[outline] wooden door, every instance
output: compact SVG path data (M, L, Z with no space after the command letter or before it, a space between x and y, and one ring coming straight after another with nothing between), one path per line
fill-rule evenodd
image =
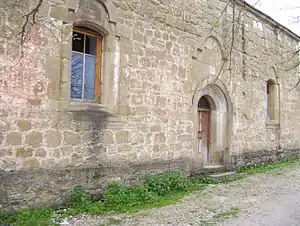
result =
M199 117L198 136L198 147L199 151L203 153L204 160L204 164L206 164L210 162L210 111L208 110L202 110L200 111L199 112Z

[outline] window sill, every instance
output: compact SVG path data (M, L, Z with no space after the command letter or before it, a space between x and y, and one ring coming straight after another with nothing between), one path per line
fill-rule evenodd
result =
M280 127L280 125L278 121L272 120L267 120L266 124L265 124L267 129L279 129Z
M104 114L109 116L110 114L112 116L113 114L105 105L93 102L81 101L75 100L71 100L68 105L68 111L73 112L86 112L95 113Z

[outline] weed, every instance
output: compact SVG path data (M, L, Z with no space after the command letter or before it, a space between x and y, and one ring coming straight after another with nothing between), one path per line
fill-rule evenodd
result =
M50 220L53 212L53 210L49 208L41 208L43 209L35 210L21 210L16 212L16 214L12 215L8 214L0 213L0 224L6 224L10 225L12 224L16 225L29 226L47 226L50 224Z
M206 185L218 183L231 182L233 179L226 179L219 182L215 182L211 178L203 177L195 179L185 177L180 171L171 173L158 175L149 175L143 185L132 187L126 187L120 184L116 183L111 184L108 189L104 194L102 201L94 202L86 190L78 188L74 189L68 198L65 203L66 208L62 210L54 210L50 208L44 208L37 210L24 210L18 211L14 214L0 213L0 224L40 226L54 224L60 220L67 217L84 213L91 214L100 214L111 211L128 212L134 212L138 210L165 206L177 203L184 196L192 192L202 190ZM241 167L238 170L239 174L237 178L243 178L248 174L268 172L300 162L296 160L272 163L267 164ZM235 207L229 211L218 214L219 217L235 216L238 211ZM115 225L119 222L113 222Z
M126 212L130 212L135 211L140 209L144 209L172 204L176 202L186 194L191 192L197 190L204 188L203 182L187 178L180 172L175 172L173 173L157 175L149 175L146 180L145 184L133 188L129 187L125 187L117 183L112 184L109 188L104 194L104 207L108 210L112 210Z
M125 212L132 211L136 210L136 207L141 207L141 206L149 204L158 202L159 199L157 194L153 192L148 190L146 186L143 185L131 188L129 187L125 187L117 183L113 183L115 184L110 185L109 189L104 193L104 205L107 210L111 210Z
M264 173L272 172L274 171L281 168L294 165L300 162L299 161L298 159L294 159L292 160L280 161L276 162L272 162L263 164L255 165L243 166L238 168L238 172L243 174L247 174Z
M228 218L236 216L238 213L238 208L232 208L228 211L219 213L214 217L217 218Z
M79 188L75 188L72 192L68 199L67 199L65 203L68 208L65 214L61 214L67 216L74 215L82 213L99 214L103 213L105 209L102 202L92 202L91 196L89 194L86 190Z
M147 177L146 184L147 189L152 192L160 196L163 196L171 192L182 191L186 191L190 189L194 185L192 181L185 177L184 176L181 172L173 172L173 173L157 175L150 175Z

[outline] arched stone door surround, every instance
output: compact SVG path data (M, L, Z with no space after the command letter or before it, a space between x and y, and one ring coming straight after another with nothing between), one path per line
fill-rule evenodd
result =
M225 88L221 82L216 82L216 84L212 84L197 92L194 98L195 114L195 125L196 143L195 148L198 153L200 153L203 165L226 165L230 163L230 144L232 124L232 106ZM205 108L203 100L207 102L206 110Z

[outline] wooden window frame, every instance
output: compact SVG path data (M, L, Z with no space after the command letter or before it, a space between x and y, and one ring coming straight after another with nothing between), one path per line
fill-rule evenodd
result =
M102 57L103 49L102 51L103 43L103 35L100 34L94 31L84 27L73 27L73 32L75 32L90 36L97 38L96 56L95 75L95 101L100 102L101 98L101 92L102 80L101 71L102 61ZM82 99L78 99L84 101L90 101L83 98Z

